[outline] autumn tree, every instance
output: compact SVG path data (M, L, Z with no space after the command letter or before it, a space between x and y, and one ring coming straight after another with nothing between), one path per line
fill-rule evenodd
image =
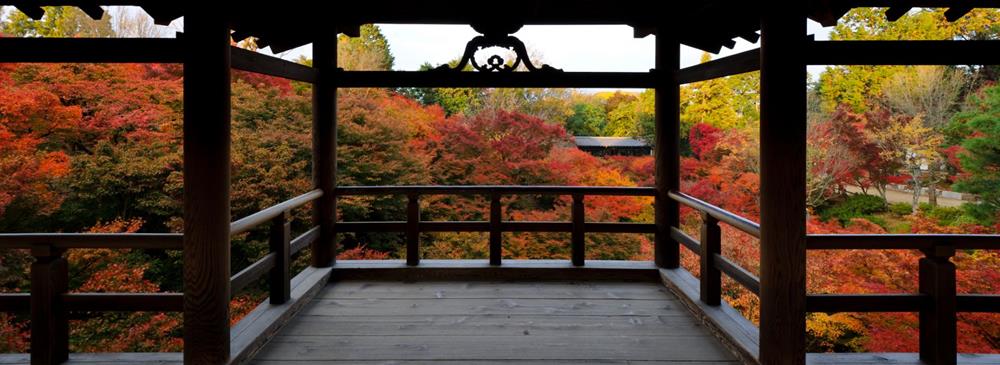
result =
M963 89L967 83L963 74L953 69L939 66L917 66L907 72L898 73L883 88L883 100L890 109L903 114L920 118L924 127L929 128L935 133L939 133L957 110ZM941 156L928 162L924 175L930 206L937 206L937 186L946 180L949 174L947 161L944 155L943 146L939 146L938 152Z
M16 9L6 15L6 21L0 16L0 33L18 37L110 37L114 35L110 21L111 17L106 12L100 20L94 20L77 7L69 6L54 6L50 7L43 7L45 13L41 20L34 20Z
M971 109L956 116L951 123L952 132L965 136L962 146L965 152L958 155L965 173L960 178L955 188L961 191L977 194L980 200L970 207L973 213L981 222L990 223L1000 221L1000 119L1000 87L994 86L984 90L982 95L972 96Z

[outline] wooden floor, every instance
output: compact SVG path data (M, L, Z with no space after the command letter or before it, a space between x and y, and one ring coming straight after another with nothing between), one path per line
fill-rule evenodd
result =
M425 282L415 283L346 281L330 283L287 324L254 358L253 364L337 364L360 363L424 364L435 363L466 364L540 364L565 363L650 364L737 364L733 355L701 325L666 288L656 283L503 283L477 282Z

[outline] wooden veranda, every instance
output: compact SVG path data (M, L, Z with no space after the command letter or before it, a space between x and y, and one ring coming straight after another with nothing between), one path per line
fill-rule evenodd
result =
M699 1L624 5L592 0L529 0L501 5L452 1L339 2L319 8L315 2L288 0L257 4L127 0L3 1L38 19L45 13L41 6L78 6L93 17L103 14L99 5L138 5L162 25L184 16L184 34L173 39L94 39L0 38L0 62L127 62L184 64L184 234L0 234L0 249L29 249L36 260L31 266L31 293L0 294L0 310L31 312L31 355L0 355L0 363L141 362L204 364L255 363L342 363L404 360L482 362L507 360L622 363L636 361L790 364L819 363L1000 363L996 356L956 354L956 312L1000 312L1000 295L956 295L953 253L960 249L996 249L1000 237L979 235L806 235L806 66L832 64L908 65L919 64L998 64L1000 43L993 41L816 41L806 35L806 18L830 26L853 7L889 7L893 15L914 7L946 7L948 19L956 20L975 7L1000 7L996 0L917 0ZM486 87L651 88L656 90L656 187L463 186L347 187L337 185L336 90L357 87ZM531 72L509 72L500 65L474 65L480 73L441 69L423 72L338 70L336 34L357 35L360 23L471 24L484 35L469 46L519 44L510 34L526 24L622 24L632 26L637 37L656 35L656 65L650 72L566 72L518 58ZM313 157L315 190L234 222L230 214L230 72L231 68L281 77L313 84ZM679 192L679 85L757 70L761 71L760 177L761 222L752 222ZM80 248L131 248L183 250L184 293L68 293L65 251ZM806 292L806 250L919 249L927 255L920 262L920 293L888 295L815 295ZM174 311L183 312L184 354L68 354L68 311ZM806 354L806 312L919 312L920 354ZM406 262L335 262L335 233L351 231L405 232L407 239ZM420 233L440 231L489 232L489 261L420 262ZM570 262L502 261L502 232L570 232L573 252ZM584 236L592 232L655 233L655 262L585 261ZM584 222L583 198L594 195L654 196L655 224ZM571 195L573 211L570 222L503 222L499 198L515 194ZM419 212L422 194L480 195L492 199L488 222L421 222ZM338 222L335 212L340 195L407 195L406 222ZM761 272L759 278L721 255L720 222L761 239ZM240 273L230 272L230 236L268 223L271 231L270 253ZM228 325L230 295L266 274L271 297L233 328ZM721 299L721 275L732 278L760 297L760 327L753 326ZM314 64L310 67L232 47L231 41L253 36L276 52L312 43ZM681 44L716 53L738 38L760 43L760 48L681 69ZM315 227L299 237L289 237L289 212L313 201ZM704 214L700 239L679 230L679 207L684 204ZM701 279L696 279L678 265L681 246L701 256ZM293 278L288 272L291 254L309 249L313 265ZM618 316L670 316L656 325L620 324ZM417 300L436 302L450 313L402 310ZM605 340L559 334L560 328L580 328L600 324L592 333ZM592 308L592 318L555 318L561 308ZM290 339L309 330L318 342L298 350ZM472 316L478 307L485 308L470 326L433 316ZM344 341L345 327L371 335L371 342ZM629 313L618 302L600 308L594 295L617 301L635 300ZM347 301L388 300L392 306L351 307ZM465 331L482 330L489 344L471 344ZM398 336L386 341L392 326L405 326L412 341ZM386 326L385 311L412 316ZM499 332L513 329L535 334L516 338ZM486 349L523 356L504 358L482 352ZM387 356L358 357L360 349ZM344 316L370 319L343 324ZM485 315L513 317L491 322ZM426 339L428 331L442 334L442 338ZM422 356L450 344L448 351Z

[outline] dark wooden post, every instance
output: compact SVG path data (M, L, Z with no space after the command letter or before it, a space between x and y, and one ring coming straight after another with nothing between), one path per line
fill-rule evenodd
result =
M337 66L337 38L335 33L316 40L313 44L313 65L317 72L317 78L313 88L313 175L315 188L323 190L323 195L313 203L315 224L319 227L319 237L311 244L312 256L312 267L327 267L335 263L336 255L336 224L337 198L335 192L337 184L337 130L336 110L337 100L337 86L336 82Z
M419 251L420 231L420 218L419 195L413 194L408 195L407 215L406 234L406 247L407 255L406 260L408 266L415 266L419 265L420 257Z
M501 265L502 255L502 232L501 228L502 220L502 214L501 195L498 193L491 193L491 199L489 225L489 257L491 265Z
M662 25L657 28L655 58L655 147L655 181L657 193L655 199L655 217L656 231L654 239L654 254L657 267L666 268L679 268L679 244L670 237L670 228L679 226L679 205L668 196L669 191L679 191L680 178L679 174L680 86L677 76L680 64L680 44L674 35L674 28Z
M68 318L60 296L67 291L68 279L68 267L66 259L62 255L62 250L46 245L39 245L32 248L32 254L35 259L31 266L31 294L30 298L31 312L31 364L36 365L47 364L59 364L68 360Z
M571 261L574 266L584 266L585 262L585 232L584 196L581 194L573 194L572 199L573 199L571 215L572 219L571 248Z
M721 304L721 272L714 266L714 258L716 254L721 254L721 231L718 220L707 213L702 213L703 223L701 230L701 263L700 270L701 274L700 283L700 300L708 305L717 306Z
M919 289L921 293L928 295L930 299L925 308L922 308L919 314L919 343L920 359L928 364L941 365L953 365L957 363L956 288L955 265L949 260L955 253L955 249L950 246L939 246L929 250L924 250L926 257L919 260Z
M762 22L761 67L760 181L761 212L760 363L765 364L805 364L805 306L806 284L805 214L806 124L806 72L803 51L806 39L806 22L804 6L797 2L777 2L764 5Z
M210 7L201 7L185 14L184 95L183 156L184 182L184 362L190 364L225 364L229 361L230 341L229 318L230 280L230 86L230 30L226 19L227 11Z
M291 239L290 218L289 211L286 211L272 219L270 228L269 245L269 251L275 255L275 263L269 274L270 304L283 304L290 299L290 275L289 271L290 255L290 248L289 244Z

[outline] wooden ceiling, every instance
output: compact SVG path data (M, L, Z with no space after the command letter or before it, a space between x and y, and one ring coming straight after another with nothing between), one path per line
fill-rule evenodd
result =
M211 1L212 6L229 6L234 38L257 37L260 46L270 46L273 51L278 52L311 43L319 36L328 36L332 32L357 35L359 24L378 23L450 24L620 24L633 26L637 38L656 33L658 24L664 24L686 45L713 53L735 45L735 39L742 38L755 43L758 38L759 22L766 0L721 0L661 1L652 6L653 1L561 0L526 0L502 2L476 2L452 0L420 1L385 0L377 1L313 1L293 0L271 1L226 1ZM991 0L809 0L808 17L824 25L832 25L852 7L886 7L888 17L893 21L913 7L949 7L949 20L957 19L975 7L1000 7L1000 1ZM13 5L31 16L40 18L44 12L39 6L77 6L93 17L101 14L100 5L139 5L159 24L167 24L201 5L191 1L138 0L13 0L0 3Z

